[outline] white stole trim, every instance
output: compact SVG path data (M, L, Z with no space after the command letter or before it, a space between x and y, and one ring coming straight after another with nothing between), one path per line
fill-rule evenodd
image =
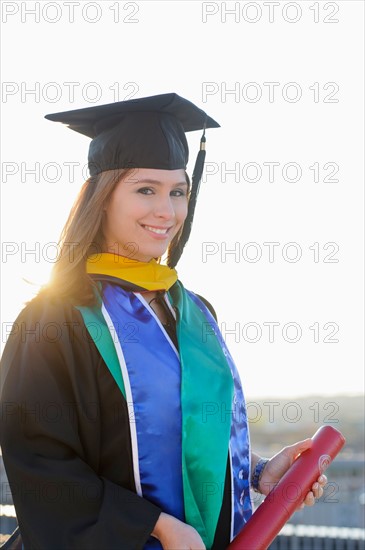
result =
M136 491L139 496L143 496L140 477L139 464L139 457L137 441L137 437L135 417L133 398L130 383L128 371L117 331L105 306L103 302L101 310L110 332L114 337L112 338L116 351L122 373L126 394L127 405L129 414L128 415L131 437L133 468Z

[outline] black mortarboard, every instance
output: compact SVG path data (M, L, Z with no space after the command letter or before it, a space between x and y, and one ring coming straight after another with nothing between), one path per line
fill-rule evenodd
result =
M89 151L89 174L94 175L106 170L134 167L139 168L175 169L186 168L188 160L188 148L185 132L206 128L219 127L219 124L192 103L174 93L170 93L135 99L64 112L46 115L46 119L67 124L70 129L92 138Z
M67 124L70 129L92 138L89 149L88 165L91 176L95 175L104 171L122 168L148 168L172 170L177 169L186 169L189 153L185 132L204 129L200 149L194 169L188 215L173 262L175 266L190 233L197 195L204 165L205 151L205 129L219 127L218 123L211 118L202 110L189 101L174 93L168 93L153 96L47 115L46 119Z

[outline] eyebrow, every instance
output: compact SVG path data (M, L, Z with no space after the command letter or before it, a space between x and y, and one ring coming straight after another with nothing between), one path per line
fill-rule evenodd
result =
M164 185L162 184L164 183L159 180L153 179L148 179L140 179L136 181L135 182L132 178L129 182L133 185L142 184L151 184ZM184 185L188 186L188 183L184 180L185 181L178 182L173 184L173 186L177 187L178 186ZM128 178L126 181L128 182Z

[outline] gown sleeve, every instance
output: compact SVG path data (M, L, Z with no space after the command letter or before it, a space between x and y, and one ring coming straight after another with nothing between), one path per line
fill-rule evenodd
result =
M25 550L43 550L142 549L148 539L161 512L160 508L136 494L133 476L127 405L88 334L78 309L35 298L23 311L16 321L4 351L1 370L1 441L3 458L12 493Z

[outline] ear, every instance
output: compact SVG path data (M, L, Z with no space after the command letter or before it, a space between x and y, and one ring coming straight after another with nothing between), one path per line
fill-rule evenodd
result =
M105 199L102 210L104 211L102 212L106 212L106 211L108 208L111 197L111 195L108 195L110 196L106 199Z

